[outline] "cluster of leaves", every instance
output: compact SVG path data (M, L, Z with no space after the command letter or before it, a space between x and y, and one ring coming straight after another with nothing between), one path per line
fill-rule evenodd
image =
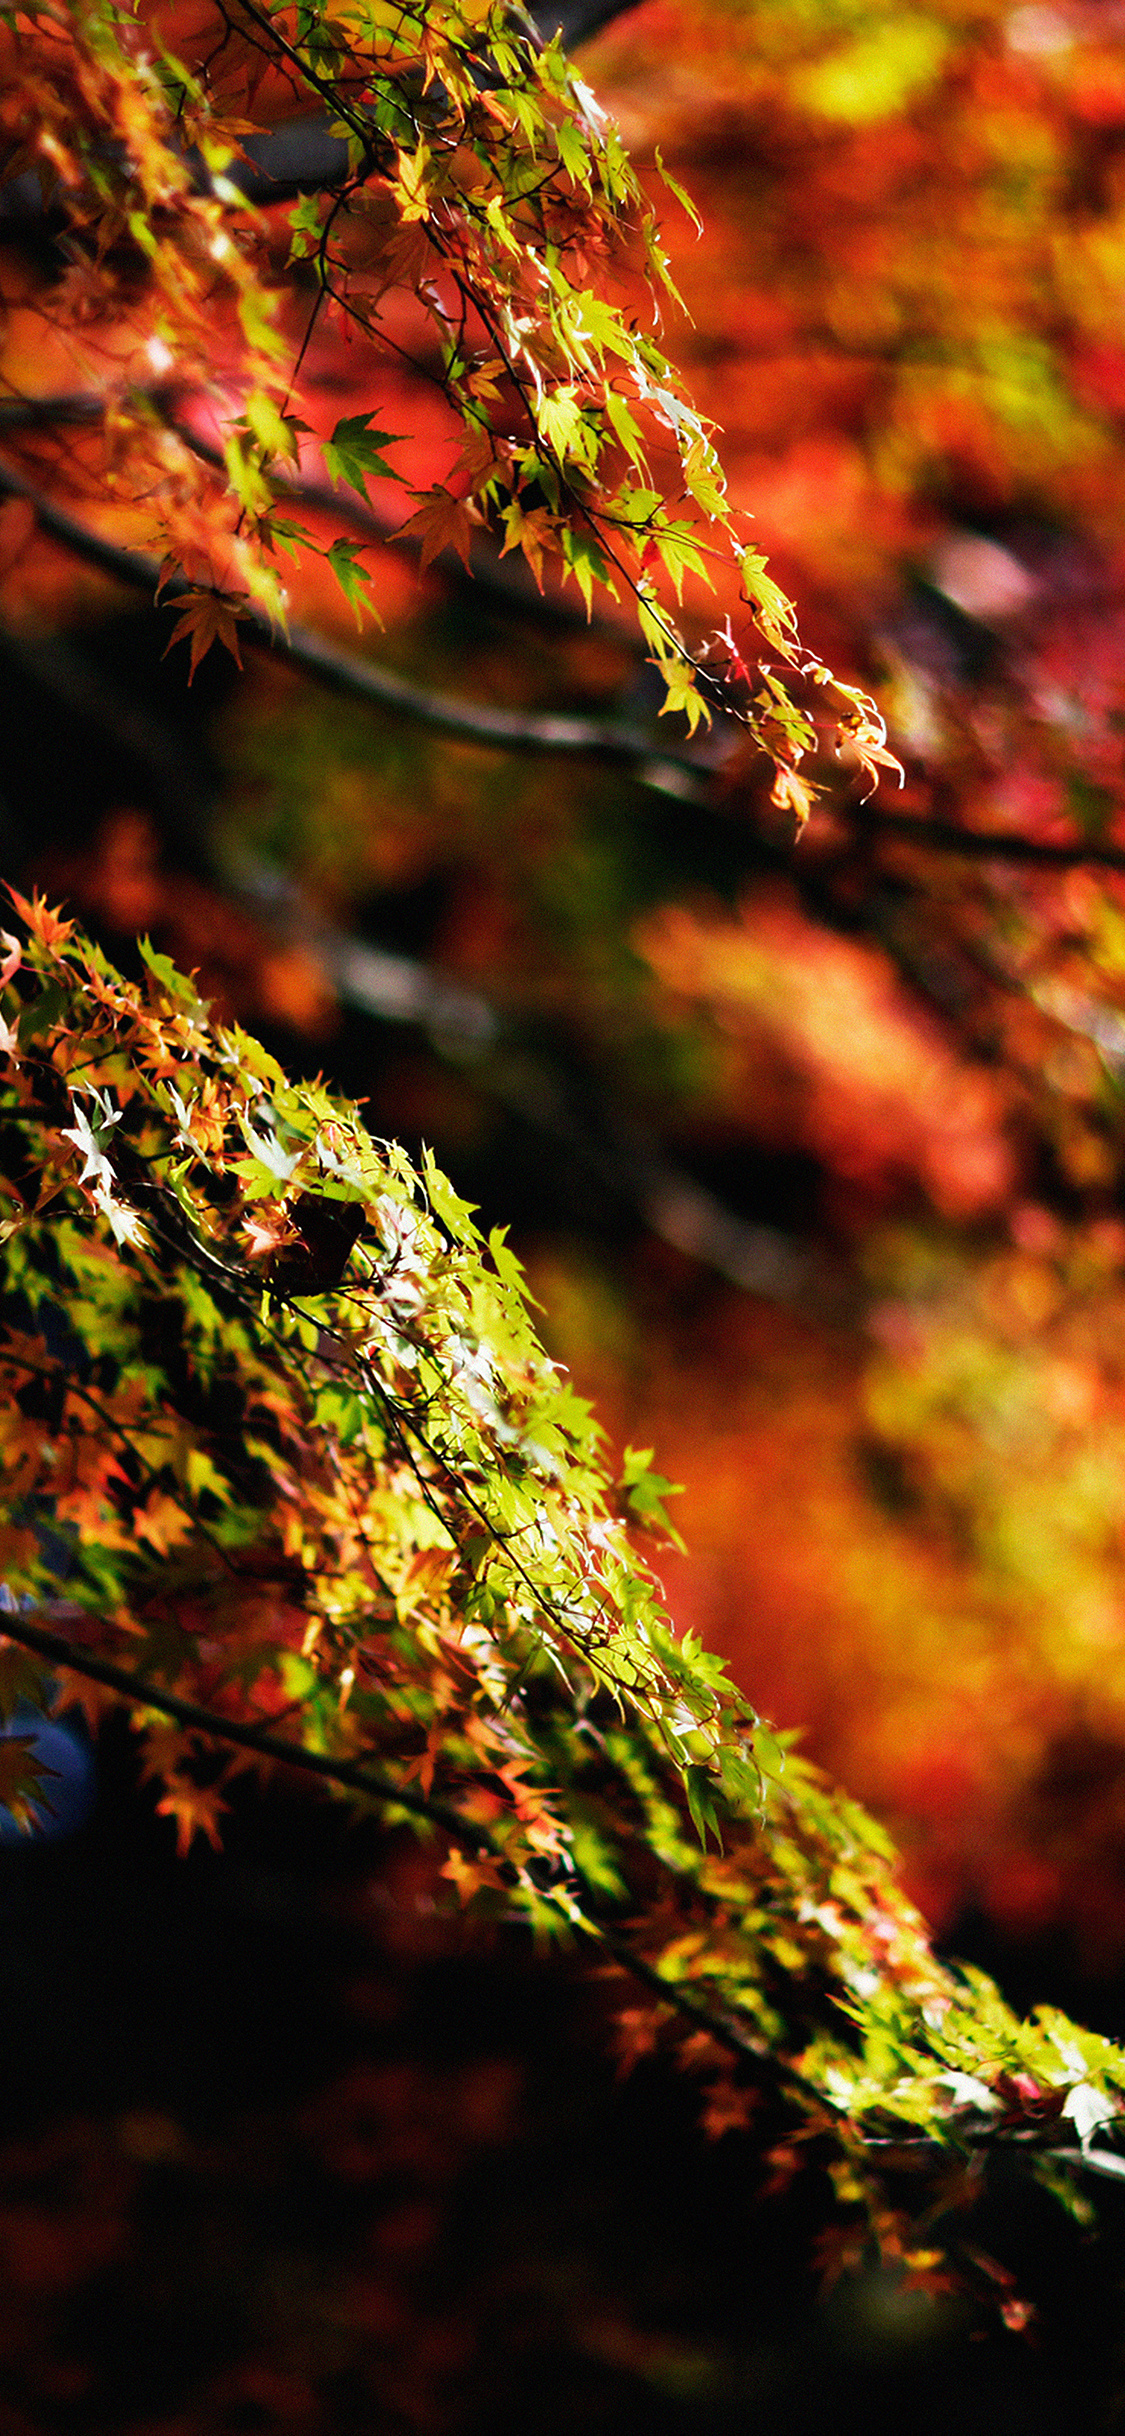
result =
M1120 1381L1123 780L1120 515L1123 360L1115 287L1125 258L1122 66L1098 14L1064 4L1047 12L931 0L905 17L873 0L793 11L676 2L619 21L590 68L640 159L657 143L701 206L704 239L683 249L681 283L696 324L670 341L704 411L724 412L724 460L803 609L831 617L835 655L873 671L907 772L904 796L855 816L822 806L792 868L804 915L800 960L768 954L774 911L747 842L743 909L678 907L634 935L711 1053L710 1076L678 1138L737 1190L759 1148L779 1161L814 1152L818 1172L799 1199L783 1184L786 1222L827 1226L858 1272L857 1389L828 1336L815 1349L824 1398L815 1423L789 1321L747 1321L742 1443L700 1362L690 1424L652 1361L660 1417L620 1394L629 1419L689 1486L703 1584L686 1611L772 1707L812 1723L817 1752L923 1848L913 1882L946 1928L966 1906L1021 1934L1050 1920L1102 1975L1120 1953ZM859 1096L861 1025L839 1017L840 929L863 940L913 1012L914 1113L890 1114L898 1057L889 1026L868 1035L883 1109ZM991 1143L960 1141L918 1032L936 1021L990 1115ZM929 1171L905 1186L916 1122L934 1126ZM774 1357L792 1366L783 1425L761 1376ZM669 956L674 923L699 951ZM814 1056L806 990L825 1027ZM872 1230L893 1208L894 1240Z
M1125 2109L1125 2061L1048 2009L1021 2025L985 1978L937 1963L878 1826L775 1740L698 1644L674 1634L628 1526L662 1527L662 1484L637 1454L614 1485L590 1414L537 1345L517 1264L498 1234L487 1243L429 1157L418 1171L320 1086L293 1086L255 1041L210 1019L192 984L147 946L140 986L41 902L17 901L27 938L5 937L3 1148L5 1707L32 1696L127 1706L182 1842L217 1834L231 1770L271 1766L286 1752L339 1782L361 1806L443 1839L446 1875L469 1905L524 1916L540 1933L586 1934L607 1965L640 1983L621 2023L628 2057L668 2038L706 2081L714 2130L747 2121L765 2075L793 2109L784 2169L803 2153L827 2166L851 2216L836 2264L861 2257L872 2237L915 2276L941 2281L946 2253L889 2194L888 2174L945 2175L939 2213L972 2196L977 2152L1012 2141L1038 2173L1069 2190L1071 2168ZM45 1797L26 1744L8 1740L4 1794L28 1806Z
M760 648L837 701L840 731L868 770L888 759L878 711L801 645L792 606L740 529L708 424L690 404L646 321L671 280L650 209L616 131L554 41L544 44L518 9L468 0L415 10L372 0L345 7L234 0L162 29L160 12L90 0L77 9L5 7L9 173L33 166L66 222L67 269L35 302L83 365L106 410L101 496L144 503L169 576L186 574L191 587L176 632L190 637L194 662L217 637L236 646L236 619L248 604L283 625L287 606L276 555L320 544L294 514L288 487L309 432L294 392L316 323L333 318L373 354L417 356L451 411L449 473L419 493L408 521L426 560L450 545L466 556L474 524L494 522L542 582L545 556L592 602L595 586L631 601L671 710L685 714L692 732L721 702L776 762L776 801L805 819L811 794L797 767L816 739L815 725ZM237 176L246 141L272 120L316 111L346 148L346 166L287 208L250 206ZM693 648L660 591L727 568L757 631L752 643L725 630ZM396 436L376 428L378 404L341 418L323 445L327 474L364 492L368 477L409 479L381 453ZM368 596L359 545L344 535L327 544L327 561L359 615ZM204 408L220 431L219 475L190 422ZM634 310L637 267L650 287L649 316Z

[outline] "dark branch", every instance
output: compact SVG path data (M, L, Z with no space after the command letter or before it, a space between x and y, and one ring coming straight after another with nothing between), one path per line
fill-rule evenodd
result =
M2 1636L48 1662L105 1686L137 1708L148 1708L216 1741L246 1749L267 1760L310 1773L373 1800L392 1804L436 1827L464 1850L493 1858L514 1882L515 1873L502 1848L486 1827L468 1820L451 1806L375 1773L363 1763L331 1758L249 1723L228 1719L115 1664L75 1647L61 1635L32 1623L21 1613L5 1606L0 1612ZM723 2011L667 1979L613 1930L576 1910L568 1916L614 1958L614 1962L675 2010L702 2027L729 2050L766 2068L795 2093L814 2094L798 2075Z
M306 628L294 627L279 635L262 613L250 607L241 614L242 635L257 648L283 658L332 689L398 713L430 729L500 750L583 756L631 767L637 782L686 801L705 802L709 795L709 771L697 757L657 747L643 729L577 714L524 712L454 699L416 685L379 664L343 650ZM50 501L13 468L0 464L0 492L28 502L43 533L111 578L154 595L161 586L161 569L153 559L108 541ZM162 583L161 598L171 605L193 588L180 576Z
M577 604L552 593L540 593L524 561L501 563L494 548L484 557L479 546L493 541L484 531L471 544L473 567L468 570L455 550L444 548L429 565L447 587L467 595L490 595L500 609L541 625L581 632L606 630L596 616L591 620ZM273 489L311 513L324 514L417 563L421 544L346 485L340 488L274 466L270 478ZM30 396L0 396L0 431L47 431L69 427L86 427L104 421L111 401L91 391ZM225 470L221 450L204 440L175 410L183 403L166 387L154 387L142 393L184 444L217 471ZM613 630L614 644L636 650L634 640Z
M514 1881L513 1867L487 1828L469 1820L451 1806L377 1774L362 1763L330 1758L253 1724L228 1719L91 1653L77 1649L61 1635L33 1623L7 1606L0 1613L3 1636L49 1663L104 1685L136 1708L148 1708L215 1741L246 1749L271 1762L291 1766L376 1801L392 1804L436 1827L463 1849L495 1859ZM568 1916L630 1977L741 2060L765 2072L781 2091L830 2113L832 2103L796 2069L722 2007L665 1976L614 1929L575 1908ZM881 2147L889 2149L898 2165L932 2170L950 2155L945 2143L924 2139L890 2143L875 2137L867 2143L876 2161ZM1120 2178L1125 2174L1125 2161L1108 2152L1058 2146L1045 2152L1069 2165ZM1005 2139L1004 2131L982 2121L973 2134L977 2147L1008 2147L1030 2165L1036 2152L1032 2147Z
M1125 847L1085 840L1065 843L1044 842L1019 833L996 833L968 830L952 822L855 806L851 818L859 834L877 833L941 852L981 861L1005 861L1062 870L1081 866L1125 870Z
M135 1672L76 1648L59 1634L30 1623L24 1616L5 1608L0 1613L2 1635L46 1660L102 1684L139 1707L151 1709L209 1737L244 1748L268 1760L309 1772L376 1801L391 1803L440 1828L468 1851L487 1853L503 1861L504 1855L487 1830L466 1819L455 1809L372 1771L364 1763L332 1758L290 1741L254 1724L228 1719L138 1676Z
M190 764L181 731L170 729L64 637L37 640L0 631L0 646L23 680L42 686L66 714L80 713L141 766L181 856L213 885L229 891L280 938L303 945L320 965L340 1001L375 1021L418 1026L427 1032L439 1056L453 1057L462 1073L470 1061L472 1085L538 1135L563 1144L570 1158L659 1239L751 1295L784 1303L797 1301L838 1318L849 1288L824 1257L781 1230L744 1219L662 1154L658 1143L623 1119L609 1095L584 1082L580 1110L557 1060L520 1044L518 1025L487 998L417 958L374 946L316 912L290 876L242 851L214 866L200 815L205 780Z

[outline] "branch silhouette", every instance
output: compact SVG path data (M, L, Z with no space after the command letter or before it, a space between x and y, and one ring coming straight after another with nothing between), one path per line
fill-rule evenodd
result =
M148 1708L208 1737L397 1807L441 1830L466 1851L489 1856L502 1870L509 1869L502 1847L485 1826L469 1820L451 1805L376 1773L364 1763L330 1758L251 1723L226 1718L116 1664L74 1647L63 1635L35 1624L7 1604L0 1612L2 1637L48 1662L105 1686L137 1707ZM734 2055L765 2075L780 2092L825 2106L824 2096L761 2038L751 2035L731 2014L664 1975L613 1928L592 1913L575 1908L571 1921L620 1969ZM1108 2150L1076 2145L1030 2144L982 2121L973 2131L974 2146L1004 2149L1029 2168L1037 2153L1114 2180L1125 2178L1125 2159ZM862 2143L876 2154L883 2150L901 2170L926 2170L943 2151L942 2144L925 2137L892 2139L876 2135Z
M491 596L500 609L541 626L583 633L607 630L596 612L592 617L558 592L540 592L523 560L502 562L484 530L471 543L471 570L450 547L437 552L426 570L455 592L479 599L482 593ZM270 474L273 489L307 511L326 515L417 564L421 543L346 484L338 487L277 465ZM39 432L96 425L104 420L111 402L103 394L79 391L33 396L0 396L0 433ZM224 469L223 455L183 418L179 393L165 385L155 385L142 394L191 452L219 471ZM616 647L637 653L634 637L612 630Z
M1084 867L1125 870L1125 847L1088 840L1061 842L1040 840L1019 832L987 832L967 829L956 823L929 817L885 811L863 804L847 808L851 823L858 835L877 833L944 853L976 860L1004 861L1059 870Z
M210 1738L397 1807L434 1826L467 1851L487 1855L515 1878L500 1843L485 1826L468 1819L451 1805L375 1772L364 1763L338 1759L306 1748L253 1723L229 1719L111 1662L76 1647L61 1634L31 1622L24 1614L7 1605L0 1609L1 1636L54 1665L101 1684L139 1708L148 1708ZM672 2009L693 2020L730 2051L766 2069L782 2086L811 2095L810 2084L726 2013L665 1976L629 1945L628 1941L591 1913L575 1910L572 1920L622 1969L660 1997Z
M707 764L687 752L660 747L644 729L626 723L576 714L521 711L449 697L417 685L380 664L344 650L308 628L297 626L279 634L262 613L249 606L240 617L240 632L254 647L284 659L330 688L402 714L426 728L501 750L592 757L601 761L629 766L640 784L686 801L705 802L710 796L710 772ZM41 532L76 556L119 582L156 595L171 605L192 589L182 577L161 583L161 569L152 558L108 540L51 501L11 465L0 463L0 494L20 498L31 507Z

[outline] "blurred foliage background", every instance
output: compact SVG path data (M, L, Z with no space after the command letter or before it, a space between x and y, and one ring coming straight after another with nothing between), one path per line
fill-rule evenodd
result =
M687 311L666 333L813 646L885 705L907 780L868 801L826 755L817 810L799 846L737 742L719 732L695 775L659 758L622 767L604 754L502 753L318 688L280 661L205 662L190 693L164 618L39 536L18 500L0 508L4 864L77 909L121 961L144 929L292 1065L364 1096L374 1130L432 1144L459 1189L512 1230L543 1306L545 1336L620 1443L646 1444L685 1489L664 1577L676 1617L730 1657L755 1701L894 1828L911 1890L944 1940L997 1968L1014 1996L1057 1996L1120 2036L1125 2012L1125 1209L1125 446L1125 55L1116 0L882 8L860 0L644 0L586 45L583 69L642 165L662 156L699 205L704 233L666 202L667 233ZM591 623L475 544L476 579L387 539L402 506L375 481L371 579L387 631L366 649L428 691L523 709L651 719L651 677L623 625ZM670 2364L627 2329L598 2334L571 2424L724 2425L764 2393L704 2330ZM35 308L37 235L4 223L0 447L61 497L82 480L84 433L3 428L4 400L68 386ZM216 2387L197 2418L129 2402L129 2426L314 2426L298 2363L257 2399ZM168 2094L122 2101L124 2175L188 2172ZM402 365L381 384L378 420L412 435L414 480L440 479L443 442L421 378ZM343 342L323 334L305 370L326 420L370 403ZM438 2371L361 2406L392 2426L459 2426ZM457 2124L509 2122L514 2101L494 2062L459 2096L438 2075ZM27 2173L83 2180L89 2128L26 2151ZM294 579L297 613L355 648L346 612L309 573ZM1021 2428L1069 2424L1044 2368L1037 2387L1008 2386ZM104 2423L79 2381L12 2425ZM563 2425L486 2383L489 2427ZM369 2105L405 2122L432 2100L378 2085ZM836 2330L825 2356L854 2362L877 2336ZM1008 2425L977 2353L980 2425ZM379 2238L425 2254L423 2217ZM966 2376L963 2327L942 2333Z

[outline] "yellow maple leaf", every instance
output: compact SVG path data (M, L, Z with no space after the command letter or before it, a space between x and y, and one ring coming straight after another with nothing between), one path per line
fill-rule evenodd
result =
M405 224L424 221L429 216L429 202L425 180L425 172L429 165L429 152L423 141L413 156L402 152L398 153L398 167L396 176L392 183L392 192L399 209L400 220Z
M796 820L798 837L802 833L808 821L817 790L790 766L779 764L769 801L780 809L793 811Z
M135 1536L153 1547L158 1554L165 1554L174 1546L190 1535L191 1523L175 1500L160 1490L154 1490L145 1505L136 1509L133 1519Z

